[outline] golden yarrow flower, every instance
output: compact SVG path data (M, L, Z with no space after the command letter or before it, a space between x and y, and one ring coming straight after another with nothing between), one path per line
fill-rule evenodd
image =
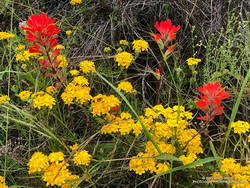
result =
M240 134L248 132L250 128L250 124L248 122L242 121L238 120L240 121L234 122L231 124L231 127L234 128L234 133Z
M8 188L8 187L4 182L5 180L3 176L0 176L0 188Z
M57 163L63 161L64 161L64 153L60 152L54 152L50 153L48 157L50 162L53 163Z
M59 163L52 163L45 171L42 177L42 179L46 182L46 186L53 186L55 185L60 186L66 183L67 179L68 181L72 175L68 169L67 168L67 167L69 164L65 162L61 162Z
M68 62L65 56L63 55L59 55L58 54L57 59L60 63L59 63L58 67L61 68L67 67L68 63Z
M16 54L15 59L16 57L16 61L20 61L23 62L31 60L32 58L36 59L37 57L38 59L40 54L38 53L30 53L29 50L23 50L25 51L20 51L20 52Z
M78 149L79 147L79 145L78 144L74 144L74 145L68 147L73 151L74 151Z
M72 83L75 84L82 86L88 85L89 84L88 79L83 76L76 76L78 77L74 77Z
M80 68L83 73L87 73L94 72L96 71L94 62L93 61L83 60L85 61L81 61L79 65Z
M192 57L187 59L187 64L190 66L197 65L200 61L201 63L201 59L193 58Z
M50 94L54 94L58 91L56 87L52 86L48 86L45 90L46 90L46 92Z
M133 50L138 53L140 52L147 51L148 51L149 45L147 41L143 40L134 40L132 44L133 44Z
M70 0L70 4L72 5L81 4L82 2L82 0Z
M71 70L69 72L72 76L76 76L79 75L79 71L75 69Z
M48 107L49 109L53 109L51 108L56 104L56 100L52 96L47 93L43 92L37 92L32 95L33 100L32 103L33 107L36 108L41 109L43 107Z
M93 100L91 104L92 112L94 116L98 115L99 116L106 114L108 114L110 112L111 108L120 106L121 102L119 99L112 95L108 96L100 94L96 95L98 96L93 97Z
M87 153L89 152L85 150L81 150L83 151L80 151L74 154L73 159L72 159L75 164L78 165L84 165L88 166L92 157L91 156L91 155Z
M41 172L47 169L49 165L49 160L48 156L45 155L41 152L35 152L30 159L28 163L29 170L28 173L30 174L38 172Z
M133 87L131 83L127 81L123 81L119 83L117 89L121 91L121 90L127 93L132 93L134 91Z
M131 64L133 62L134 58L132 54L127 52L121 52L115 55L115 60L118 64L120 66L124 66L122 67L128 68Z
M10 101L10 98L6 95L2 95L4 96L0 96L0 104L6 103L6 102Z
M25 45L21 44L19 44L16 49L19 51L24 50L25 49Z
M21 91L18 95L19 98L24 101L29 99L32 93L32 92L28 90L23 90L25 91Z
M15 35L10 33L4 32L0 32L0 40L11 38L15 37Z

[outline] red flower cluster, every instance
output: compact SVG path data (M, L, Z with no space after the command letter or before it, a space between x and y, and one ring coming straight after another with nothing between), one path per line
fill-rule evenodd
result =
M155 40L157 41L162 39L163 40L170 41L176 38L176 33L181 27L180 25L176 26L172 25L172 23L170 19L168 19L168 20L160 22L160 24L157 20L155 24L156 25L154 25L156 29L161 33L159 34L155 34L153 35Z
M198 88L198 91L204 94L202 96L200 93L199 97L200 99L196 102L196 106L206 114L205 116L199 117L197 118L199 119L207 121L209 121L213 120L215 116L220 115L223 113L224 106L221 106L221 100L224 99L229 98L230 96L226 91L225 93L225 88L221 88L221 86L220 82L210 82L206 84L205 84L201 87Z
M30 41L32 42L32 46L28 50L32 53L43 53L44 49L46 51L50 51L57 45L58 45L57 35L61 29L57 27L57 26L54 18L50 18L45 14L47 13L43 13L41 14L31 15L29 19L27 21L27 27L22 26L21 28L25 30L26 37L25 40Z

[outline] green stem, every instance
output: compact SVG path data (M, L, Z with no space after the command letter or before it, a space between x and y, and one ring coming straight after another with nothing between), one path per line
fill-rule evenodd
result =
M172 172L173 174L172 170L169 175L169 188L171 188L172 182ZM173 160L171 160L170 165L170 169L172 169L173 164Z
M223 153L222 157L224 158L227 146L228 138L230 134L232 128L231 126L232 122L234 122L237 112L239 107L243 92L247 84L249 79L250 79L250 69L249 67L247 74L242 83L242 85L238 96L235 104L234 105L231 115L228 129L227 130L225 138L225 143L223 151Z

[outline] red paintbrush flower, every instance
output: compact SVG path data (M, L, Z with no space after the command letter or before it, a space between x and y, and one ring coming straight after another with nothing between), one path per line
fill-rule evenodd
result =
M58 43L57 34L59 33L60 29L61 28L58 28L54 18L50 18L45 14L47 13L43 13L41 14L31 15L29 19L28 19L26 23L28 25L25 27L20 27L25 30L26 37L25 40L32 42L32 46L28 50L32 53L41 53L44 51L42 50L51 51Z
M154 25L156 29L161 33L159 34L155 34L153 35L155 40L157 41L161 39L163 40L170 41L176 38L176 33L181 27L180 25L176 26L172 25L172 23L170 19L168 19L168 20L160 22L160 24L157 20L155 24L156 25Z
M221 86L220 82L210 82L206 84L205 84L201 87L198 88L198 91L204 94L202 96L200 93L199 98L200 99L196 102L196 106L206 114L205 116L199 117L197 118L199 119L209 121L213 120L215 116L220 115L223 113L224 106L221 106L221 100L231 97L230 96L226 91L225 93L225 88L221 88Z

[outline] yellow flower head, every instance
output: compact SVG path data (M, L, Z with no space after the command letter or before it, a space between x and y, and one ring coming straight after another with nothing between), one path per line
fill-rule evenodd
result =
M88 85L89 84L88 79L83 76L77 76L76 78L75 76L72 82L73 84L77 84L81 86Z
M45 90L46 90L46 92L50 94L54 94L58 91L56 87L52 86L48 86Z
M93 61L83 60L85 61L80 62L79 66L82 72L85 73L95 72L96 70L95 69L95 65Z
M57 58L58 61L60 62L58 67L61 68L67 67L68 63L68 62L65 56L61 55L58 55Z
M11 38L15 37L15 35L10 33L4 32L0 32L0 40Z
M149 45L147 41L143 40L134 40L132 44L133 44L133 50L136 50L134 51L138 53L144 51L148 51Z
M51 153L50 153L48 157L50 162L53 163L55 162L56 163L63 161L64 161L64 153L60 152L53 152Z
M23 91L21 91L18 95L19 98L24 101L29 99L32 93L31 91L25 90Z
M84 165L88 166L92 157L91 156L91 155L87 153L89 152L85 150L81 150L83 151L80 151L74 154L73 158L73 162L77 165Z
M250 135L248 135L248 138L247 136L248 139L249 144L250 142Z
M238 133L239 134L248 132L250 128L250 124L248 122L242 121L236 121L238 122L234 122L230 125L234 128L234 133Z
M121 45L128 45L129 44L127 40L120 40L119 43Z
M96 115L100 116L104 114L108 114L111 109L111 108L120 106L121 102L119 99L112 95L108 96L100 94L96 95L98 96L93 97L93 100L91 104L92 112L95 117Z
M43 92L37 92L32 95L33 101L32 106L33 104L34 109L35 108L41 109L41 107L47 107L51 109L52 109L52 107L56 104L56 100L52 96L47 93Z
M19 51L24 50L25 49L25 45L19 44L16 49Z
M82 0L70 0L70 4L72 5L81 4L82 2Z
M117 65L122 66L128 68L131 64L133 62L134 58L132 54L127 52L121 52L115 55L115 61L119 64Z
M82 104L92 99L92 97L90 94L91 87L87 87L84 85L88 85L88 81L85 77L81 76L77 76L79 77L75 77L73 81L67 85L64 91L61 96L61 97L64 102L64 103L69 105L74 103L74 99L76 103L78 103Z
M6 95L2 95L4 96L0 96L0 104L5 103L11 100L10 99L7 95Z
M67 179L68 181L72 175L68 169L67 168L67 167L69 164L65 162L62 162L58 163L52 163L45 171L42 177L42 179L46 182L46 186L55 186L53 185L61 186L61 185L66 183Z
M28 163L29 170L29 174L35 173L37 172L41 172L45 170L46 170L49 165L49 160L48 156L45 155L41 152L35 152L30 159Z
M201 59L193 58L192 57L187 59L187 64L190 66L198 64L200 61L201 63Z
M74 151L78 149L79 147L79 145L78 144L74 144L74 145L68 147L73 151Z
M77 186L79 185L78 184L82 183L81 182L81 180L79 176L75 175L72 174L72 175L67 178L66 183L62 184L61 187L62 188L81 188Z
M155 173L158 174L159 174L166 171L170 169L169 166L169 164L165 163L158 163L156 166Z
M117 88L117 89L121 91L122 90L127 93L132 93L134 91L133 87L131 83L127 81L124 81L120 82Z
M5 180L3 176L0 176L0 188L8 188L8 187L4 182Z
M79 71L75 69L71 70L69 72L72 76L76 76L79 75Z
M0 183L3 183L4 181L4 177L2 176L0 176Z
M16 61L28 61L32 59L33 58L37 58L39 57L39 53L30 53L29 50L23 50L25 51L20 51L20 52L16 54Z
M68 30L65 32L67 36L70 36L72 33L72 31L70 30Z

